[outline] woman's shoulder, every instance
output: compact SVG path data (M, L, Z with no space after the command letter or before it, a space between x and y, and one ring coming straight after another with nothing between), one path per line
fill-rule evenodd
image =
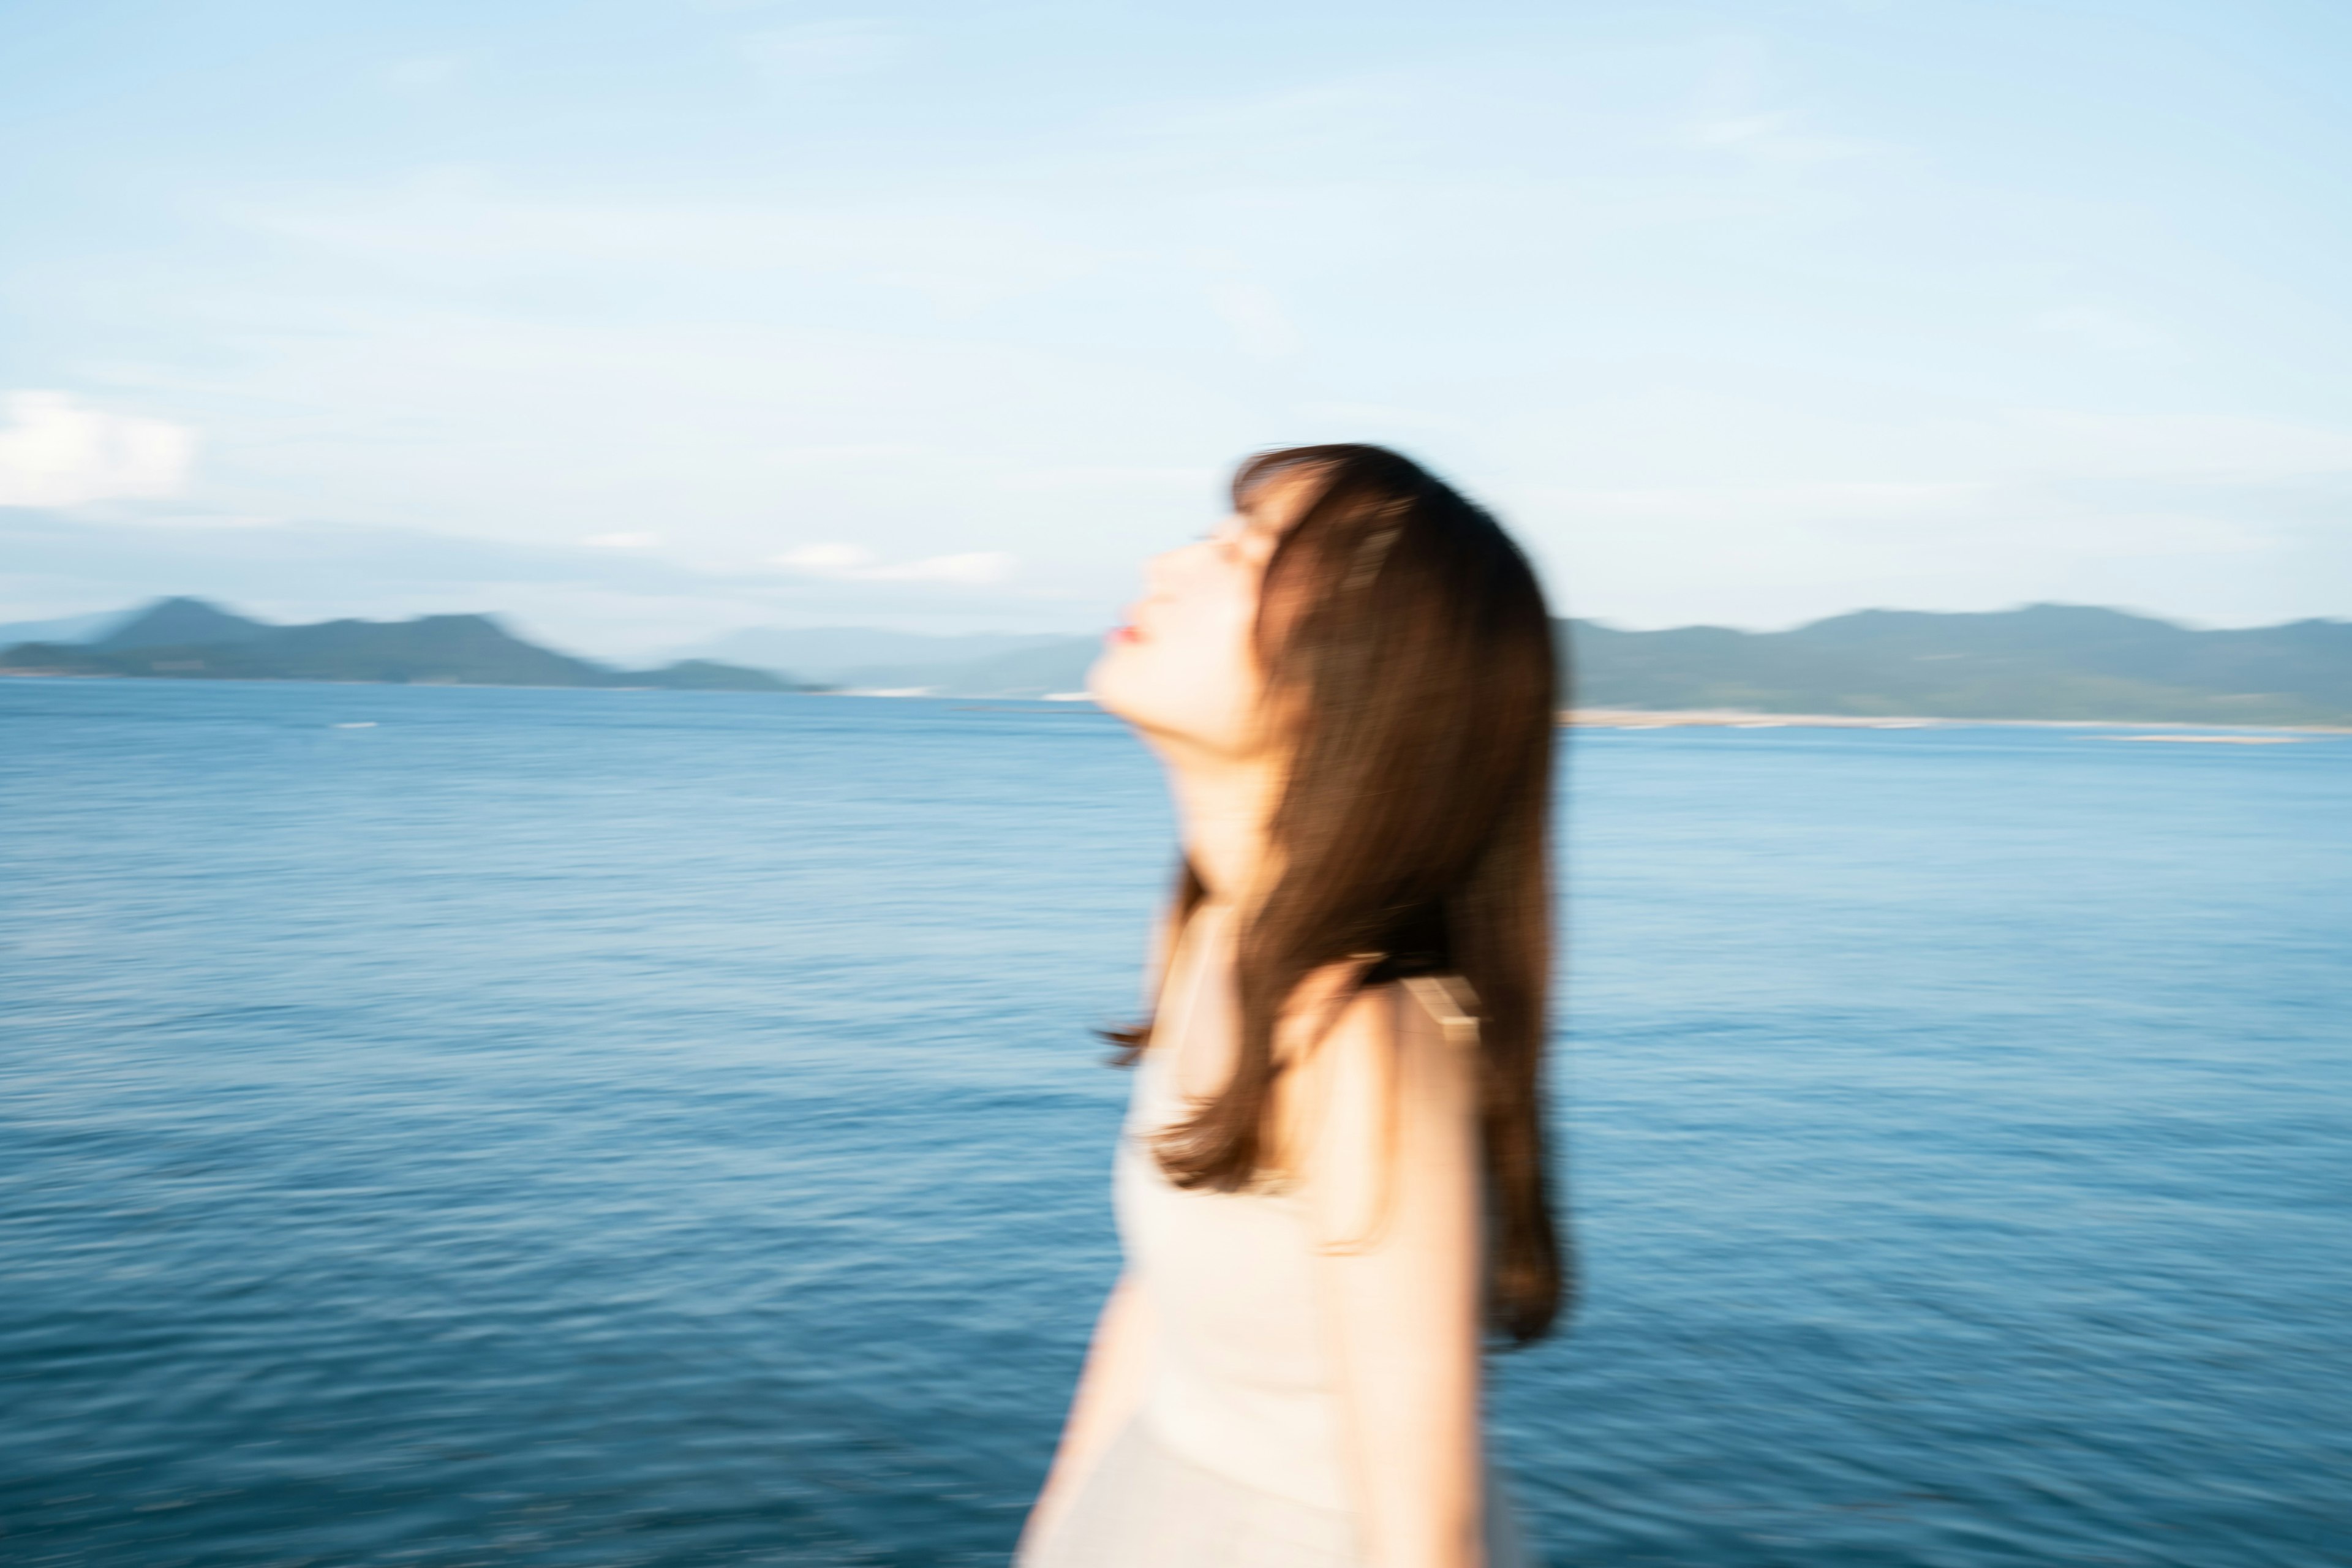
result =
M1276 1055L1286 1068L1303 1068L1332 1047L1338 1055L1426 1042L1458 1047L1475 1047L1479 1034L1477 992L1461 975L1450 973L1382 973L1379 955L1365 955L1321 966L1308 974L1294 991L1276 1029Z
M1444 1115L1475 1100L1476 1022L1474 992L1456 976L1420 975L1367 979L1360 966L1333 965L1334 973L1318 971L1299 991L1303 1006L1294 1007L1277 1050L1282 1065L1278 1139L1287 1165L1294 1165L1339 1125L1391 1126L1399 1116Z

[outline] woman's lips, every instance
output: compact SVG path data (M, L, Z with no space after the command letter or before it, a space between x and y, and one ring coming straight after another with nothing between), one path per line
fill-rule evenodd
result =
M1123 625L1112 628L1107 635L1107 641L1132 643L1141 641L1141 635L1132 625Z

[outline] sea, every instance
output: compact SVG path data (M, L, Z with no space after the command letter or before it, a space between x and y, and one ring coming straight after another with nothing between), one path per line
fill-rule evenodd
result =
M1117 721L1083 705L792 695L21 679L0 680L0 1559L14 1568L1003 1563L1044 1468L1116 1254L1107 1175L1127 1082L1092 1031L1133 1016L1149 921L1173 869L1172 826L1153 763ZM2137 741L2148 729L1953 725L1911 729L1586 729L1565 734L1562 998L1555 1119L1584 1290L1567 1332L1493 1362L1493 1437L1542 1561L1558 1568L1972 1568L2032 1563L2312 1568L2352 1563L2352 735L2266 745Z

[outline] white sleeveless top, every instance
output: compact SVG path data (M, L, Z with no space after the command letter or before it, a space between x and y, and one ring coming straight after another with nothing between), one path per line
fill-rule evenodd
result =
M1278 1191L1219 1192L1178 1188L1160 1166L1149 1142L1154 1132L1188 1114L1166 1053L1146 1049L1139 1063L1115 1165L1113 1199L1128 1266L1152 1305L1159 1333L1154 1369L1141 1415L1166 1447L1203 1469L1310 1507L1339 1511L1350 1506L1341 1466L1334 1381L1315 1307L1314 1240L1300 1199Z
M1095 1464L1058 1528L1024 1551L1016 1568L1362 1568L1361 1544L1341 1459L1339 1396L1316 1306L1316 1238L1302 1200L1276 1187L1228 1193L1179 1189L1157 1163L1151 1136L1188 1113L1168 1050L1146 1050L1137 1067L1113 1177L1116 1211L1129 1272L1151 1303L1156 1330L1150 1381L1138 1411ZM1513 1515L1490 1465L1483 1486L1486 1568L1526 1568L1528 1559ZM1476 1025L1440 981L1415 978L1402 983L1438 1020L1450 1040L1473 1045Z

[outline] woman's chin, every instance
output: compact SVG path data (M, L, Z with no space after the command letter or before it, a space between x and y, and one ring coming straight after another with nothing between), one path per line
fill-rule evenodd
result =
M1109 640L1087 670L1084 687L1097 708L1149 732L1164 728L1170 703L1151 658L1139 658L1139 646L1131 640Z
M1124 683L1120 678L1120 655L1124 645L1115 640L1107 643L1087 671L1084 682L1084 689L1097 707L1117 716L1127 717L1119 699Z

